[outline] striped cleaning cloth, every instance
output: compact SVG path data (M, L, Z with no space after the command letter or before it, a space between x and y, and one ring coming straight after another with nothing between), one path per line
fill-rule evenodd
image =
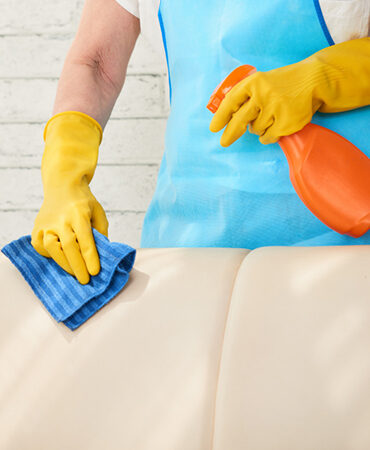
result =
M76 329L121 291L126 284L136 256L136 250L126 244L115 242L110 242L108 238L93 228L93 233L100 260L101 269L98 275L90 277L90 282L85 285L81 285L76 278L65 271L51 258L47 258L37 253L31 244L31 236L27 235L15 240L4 246L1 250L17 268L54 319L58 322L62 322L72 330Z

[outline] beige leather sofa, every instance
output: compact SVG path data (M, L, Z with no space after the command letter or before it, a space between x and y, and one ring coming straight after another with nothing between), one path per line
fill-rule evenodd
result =
M117 297L74 333L54 321L7 258L0 253L0 450L315 450L370 450L370 246L342 247L290 248L277 247L263 248L250 252L244 249L202 248L138 249L136 261L128 283Z

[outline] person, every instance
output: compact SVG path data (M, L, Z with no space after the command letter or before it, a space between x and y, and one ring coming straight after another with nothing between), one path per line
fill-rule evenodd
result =
M60 78L52 116L44 128L45 147L41 164L44 200L35 221L31 243L39 253L54 260L83 284L100 271L100 265L91 227L108 236L108 223L104 210L88 187L97 165L98 150L104 128L124 83L128 62L140 31L157 46L161 36L167 63L170 89L170 113L166 129L165 146L154 194L144 219L140 247L227 247L252 248L274 245L339 245L370 244L370 232L357 239L335 232L324 225L301 202L290 183L286 159L276 143L278 138L298 131L311 120L343 135L370 157L368 133L370 114L370 53L369 25L370 7L368 0L294 0L290 1L208 0L86 0L77 32L66 58ZM255 66L259 72L235 86L227 95L214 117L206 108L211 93L227 74L242 63ZM218 132L227 126L221 137Z

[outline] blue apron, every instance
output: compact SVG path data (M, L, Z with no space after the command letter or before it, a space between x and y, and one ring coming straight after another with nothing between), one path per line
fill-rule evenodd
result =
M211 94L221 80L240 64L254 65L258 70L265 71L297 62L333 43L323 20L318 0L161 0L159 14L169 73L171 108L166 130L164 153L159 170L155 191L144 218L140 247L232 247L253 249L258 247L279 245L300 246L370 244L370 231L358 239L337 233L326 226L309 211L296 194L290 182L288 162L278 144L262 145L256 136L248 132L228 148L222 148L219 142L221 133L213 134L208 129L213 114L205 108ZM366 135L370 122L370 107L342 113L332 114L315 114L313 122L334 130L351 141L369 156L370 142Z

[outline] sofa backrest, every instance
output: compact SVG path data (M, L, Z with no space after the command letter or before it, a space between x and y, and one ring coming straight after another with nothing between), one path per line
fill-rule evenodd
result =
M369 450L370 443L370 246L288 248L282 247L262 248L250 252L244 249L202 248L138 249L135 263L126 286L112 301L74 332L53 320L16 269L4 255L0 254L0 450L7 450L119 450L291 450Z

